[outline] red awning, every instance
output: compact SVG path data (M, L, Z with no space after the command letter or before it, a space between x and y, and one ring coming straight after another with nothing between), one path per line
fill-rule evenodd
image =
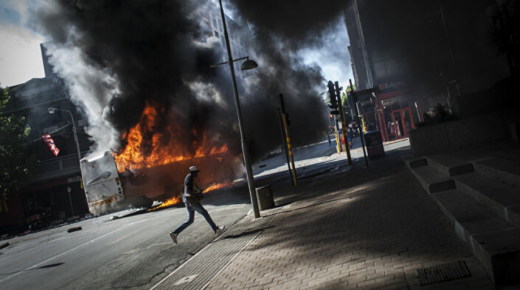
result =
M391 98L402 95L403 94L401 90L396 90L394 91L389 92L385 93L382 93L378 94L379 100L383 100Z

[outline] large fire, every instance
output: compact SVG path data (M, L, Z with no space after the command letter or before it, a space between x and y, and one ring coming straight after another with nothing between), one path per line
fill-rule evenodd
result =
M156 130L157 125L156 123L158 112L153 106L147 105L139 123L122 137L128 141L126 147L119 153L114 156L119 172L123 172L128 168L134 169L149 168L164 165L183 160L187 160L195 158L199 158L211 155L227 153L228 149L226 144L222 145L215 145L203 134L201 142L193 142L193 147L197 148L194 155L189 153L189 151L176 145L180 142L175 142L175 132L182 132L181 128L171 122L164 130L172 134L169 142L164 142L165 134ZM147 153L142 151L143 147L150 148ZM146 140L142 137L145 132ZM169 144L165 147L161 144Z

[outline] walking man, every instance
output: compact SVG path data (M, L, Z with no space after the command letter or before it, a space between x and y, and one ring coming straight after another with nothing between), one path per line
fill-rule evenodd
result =
M196 166L192 166L189 168L190 172L185 179L184 184L183 202L185 203L188 214L188 220L185 222L172 232L170 234L171 239L172 237L173 242L177 243L177 236L185 229L193 223L194 219L194 212L196 211L204 217L213 230L215 232L216 236L220 236L225 226L216 226L209 214L200 202L204 198L201 191L195 183L195 179L200 171Z

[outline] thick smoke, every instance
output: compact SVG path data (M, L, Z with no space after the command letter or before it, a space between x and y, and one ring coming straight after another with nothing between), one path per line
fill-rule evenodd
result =
M71 95L85 110L89 117L90 125L88 131L95 143L94 151L117 150L124 148L128 131L137 125L146 106L153 106L158 113L154 131L161 131L160 140L151 140L154 132L145 132L141 150L145 153L155 146L174 146L192 155L205 137L217 146L225 144L236 157L241 153L233 93L228 68L210 68L210 64L220 63L223 52L217 39L208 36L199 12L214 3L191 0L112 1L104 0L47 0L34 14L34 26L52 39L48 47L50 61L59 75L66 80ZM327 126L325 105L320 94L324 89L324 81L320 67L316 64L306 64L299 55L300 49L323 46L321 34L331 30L339 9L322 9L313 1L303 1L295 8L277 1L233 1L235 16L241 15L243 22L249 24L254 36L248 35L242 36L249 46L251 56L259 63L259 68L244 73L238 81L244 120L253 158L258 160L282 144L276 109L280 106L278 94L283 93L292 124L291 132L295 145L308 143L320 139ZM172 123L181 130L172 130ZM167 144L174 139L176 144Z
M233 5L229 8L235 8L235 16L241 17L252 25L256 34L271 34L274 40L283 47L292 51L311 46L322 47L327 44L323 42L324 36L332 32L334 28L335 21L340 15L344 7L346 7L350 0L330 0L316 1L312 0L284 1L271 0L259 1L230 0Z
M296 2L290 1L247 1L231 0L232 5L228 8L233 9L233 15L244 23L248 23L254 34L251 45L253 49L255 58L266 67L247 80L246 88L256 91L248 93L267 105L270 104L272 108L266 113L259 112L248 106L248 115L256 117L247 121L259 118L259 114L273 114L265 126L258 128L256 132L262 132L261 136L265 136L277 126L275 108L279 107L278 101L279 92L283 94L292 125L290 129L292 141L297 145L304 144L310 140L317 140L323 136L323 128L327 127L325 117L327 112L324 108L322 99L318 97L326 88L325 81L319 64L308 64L303 61L302 53L312 50L334 51L338 49L347 50L347 42L341 47L331 47L331 42L344 6L349 1L343 0L314 1L310 0ZM280 142L276 138L268 138L263 140L252 135L254 142L252 148L253 154L256 148L271 148ZM345 72L350 70L349 59L342 59L337 55L338 63L346 63Z

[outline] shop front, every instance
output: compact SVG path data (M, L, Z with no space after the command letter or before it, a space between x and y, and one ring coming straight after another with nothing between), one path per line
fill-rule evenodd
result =
M385 85L381 85L382 89L373 96L378 128L384 141L396 140L410 137L410 131L416 128L417 124L422 121L421 117L422 113L415 97L411 94L403 90L392 87L386 87Z
M78 216L83 216L89 212L80 176L72 176L67 178L63 178L50 182L34 185L24 189L22 193L22 198L23 210L26 224L29 229L38 229L46 226L54 222L63 221L71 217Z

